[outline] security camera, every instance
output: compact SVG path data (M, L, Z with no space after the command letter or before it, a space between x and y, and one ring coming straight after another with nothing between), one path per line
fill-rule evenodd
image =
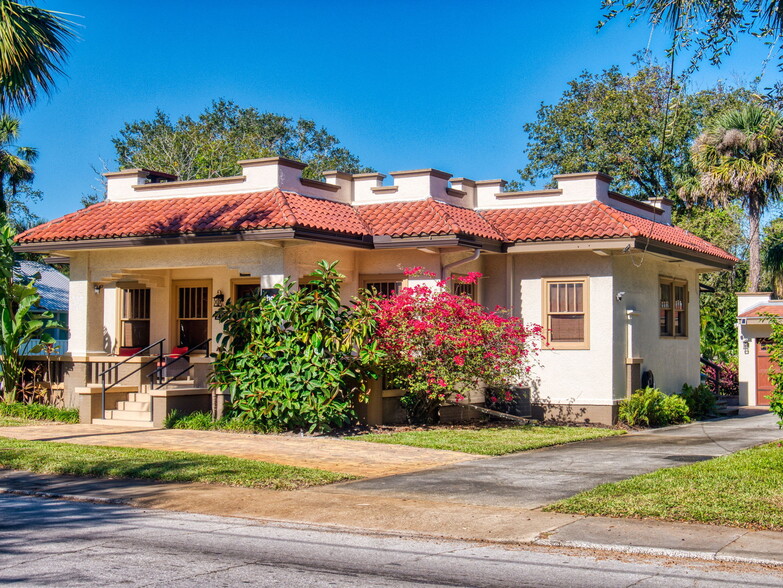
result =
M625 294L625 293L623 290L622 292L618 292L616 295L616 299L620 302L623 298Z

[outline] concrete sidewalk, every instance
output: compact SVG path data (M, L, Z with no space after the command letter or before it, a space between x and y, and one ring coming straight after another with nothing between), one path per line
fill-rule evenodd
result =
M361 533L378 533L496 543L567 547L723 561L783 566L783 533L707 525L674 523L651 520L614 519L550 513L520 508L456 504L437 500L409 499L368 494L362 495L336 492L337 485L289 492L197 484L166 484L134 480L111 480L42 475L23 472L0 470L0 492L65 499L122 504L137 507L243 518L262 521L296 523L336 528Z

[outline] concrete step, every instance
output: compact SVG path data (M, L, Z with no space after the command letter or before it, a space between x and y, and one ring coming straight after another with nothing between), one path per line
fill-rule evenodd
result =
M116 420L114 419L133 421L151 421L151 416L149 410L106 410L105 413L106 419Z
M148 401L145 402L141 401L117 401L117 410L124 411L138 411L149 412L150 408L150 402Z
M147 403L151 402L151 395L148 393L144 393L136 392L128 394L128 401L133 402L142 402Z
M142 421L118 419L93 419L91 424L100 425L121 426L131 428L154 428L152 421Z
M132 393L138 391L138 386L128 385L117 385L107 390L108 393ZM86 386L91 390L101 390L103 385L91 383Z

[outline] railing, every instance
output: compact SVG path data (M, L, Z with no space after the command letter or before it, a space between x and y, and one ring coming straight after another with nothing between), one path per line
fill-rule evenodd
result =
M705 378L713 384L714 388L716 394L722 394L722 386L721 382L722 378L722 367L707 359L703 357L700 357L700 362L704 365L713 369L714 376L711 376L705 373Z
M167 378L164 375L167 367L165 359L169 359L164 357L161 361L161 364L152 372L149 375L151 389L159 389L193 369L194 365L188 363L187 367L176 374ZM203 349L208 352L208 346L212 339L208 339L197 345L191 347L184 353L173 359L177 360L190 357L192 352Z
M163 355L163 348L164 338L142 349L120 362L116 363L99 373L98 376L101 380L102 387L101 408L101 415L105 420L106 392L131 376L139 372L152 363L161 362ZM149 360L127 374L120 379L118 368L132 359L143 355L154 347L158 347L158 352ZM107 375L114 370L114 381L107 386L106 379Z

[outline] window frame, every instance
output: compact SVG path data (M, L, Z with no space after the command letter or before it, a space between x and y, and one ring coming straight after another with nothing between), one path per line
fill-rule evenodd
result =
M119 300L117 307L117 313L119 321L119 329L117 335L118 343L115 343L119 348L146 347L150 345L152 337L152 323L151 319L152 311L152 289L142 285L131 285L127 286L118 286L117 289ZM147 301L149 309L147 318L126 318L125 295L127 291L147 291ZM146 344L142 345L132 345L126 342L125 337L125 324L129 322L138 322L141 321L147 321L148 336Z
M172 347L179 346L180 341L179 316L179 288L207 288L207 315L206 319L182 319L185 320L207 320L207 339L213 339L213 317L214 313L213 302L213 281L210 279L203 279L199 280L172 280L171 285L171 341ZM200 349L192 353L195 355L203 354L208 356L209 350ZM196 345L202 342L198 341Z
M466 278L469 274L451 273L450 287L452 294L463 295L465 294L457 291L460 288L470 287L472 290L472 294L468 294L468 298L474 302L479 303L479 282L477 279L475 282L468 284L461 283L457 281L460 278Z
M401 273L399 274L374 274L360 275L359 280L362 289L366 289L368 283L381 282L400 282L400 289L408 287L408 277Z
M590 350L590 276L548 276L541 278L542 288L541 292L542 298L542 319L547 345L543 349L566 350ZM582 283L582 302L584 322L583 333L583 341L552 341L550 337L551 330L550 323L549 296L549 285L560 283ZM561 314L581 314L573 312Z
M690 294L688 280L681 278L659 275L658 278L658 303L657 307L658 331L659 338L666 339L687 339L689 336L688 321L689 315L688 309L690 302ZM668 287L671 304L671 308L664 311L670 314L669 323L671 327L671 331L667 333L662 332L660 322L662 308L661 307L662 298L661 295L661 290L664 286ZM682 310L677 310L675 300L675 289L682 286L684 294L683 306ZM677 333L675 327L675 317L677 312L681 314L680 322L683 330L682 334Z

